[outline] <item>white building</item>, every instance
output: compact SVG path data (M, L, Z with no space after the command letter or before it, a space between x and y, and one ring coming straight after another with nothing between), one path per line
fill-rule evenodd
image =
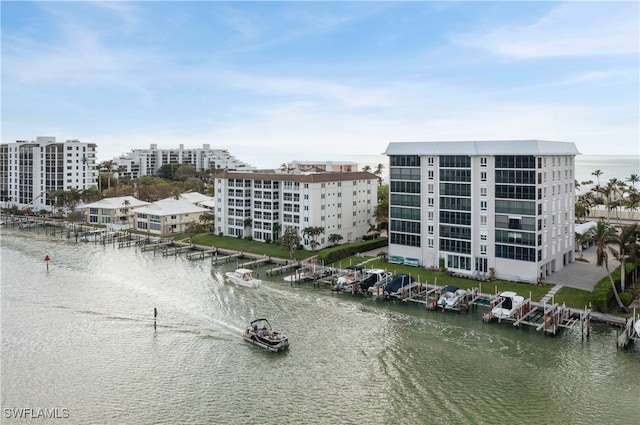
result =
M358 162L338 161L292 161L287 163L282 171L305 172L354 172L358 171Z
M119 169L118 176L134 178L155 175L163 165L172 164L190 164L198 171L213 169L248 170L256 169L235 158L225 149L211 149L209 144L204 144L202 148L185 148L181 143L177 149L159 149L156 144L151 144L149 149L136 149L112 160L115 170Z
M54 191L76 189L80 191L97 186L96 153L96 144L90 143L84 143L77 140L68 140L64 142L56 142L55 137L37 137L35 141L18 141L14 143L0 144L0 194L3 207L10 207L14 205L20 208L36 211L42 210L53 211L55 202L53 195Z
M104 225L113 229L120 229L132 227L134 222L134 210L141 207L149 205L149 202L142 201L132 196L126 196L122 197L117 197L105 198L93 203L84 205L78 209L84 211L87 224L99 224Z
M135 229L137 230L159 235L168 235L174 233L183 233L191 223L199 223L201 215L205 213L212 213L209 209L195 205L188 200L181 197L180 199L169 198L160 200L151 204L135 209Z
M389 222L389 255L418 259L421 265L428 268L436 268L443 264L450 271L465 275L531 282L555 272L574 260L574 158L579 153L573 143L530 140L508 141L425 142L413 143L390 143L385 152L390 161Z
M213 212L215 208L214 198L197 192L187 192L180 195L182 199L186 200L197 206L209 209Z
M323 227L325 232L316 239L318 249L329 245L328 236L334 233L342 236L344 242L351 241L366 234L374 220L374 211L377 204L377 178L374 174L366 172L336 172L300 174L276 173L253 173L224 171L215 175L216 233L221 233L227 236L249 236L258 241L275 241L288 226L296 227L299 235L303 238L302 229L309 227ZM311 241L303 239L303 245L309 249Z

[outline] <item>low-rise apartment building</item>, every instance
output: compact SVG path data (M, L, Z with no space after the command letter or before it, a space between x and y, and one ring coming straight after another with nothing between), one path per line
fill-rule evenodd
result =
M216 232L228 236L250 237L258 241L275 241L288 226L296 227L306 249L311 247L310 241L304 239L303 229L310 227L323 227L325 232L316 239L318 249L329 245L328 236L335 233L343 237L343 242L352 241L366 234L374 220L374 213L377 203L377 176L368 172L333 172L315 173L235 172L226 170L215 175L215 212Z

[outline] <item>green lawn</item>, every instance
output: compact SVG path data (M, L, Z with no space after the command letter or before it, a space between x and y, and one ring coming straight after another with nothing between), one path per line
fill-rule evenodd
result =
M583 309L588 306L590 302L591 292L574 288L566 287L562 287L555 295L554 299L555 303L560 304L564 303L569 307L579 309Z
M272 257L289 259L289 253L283 249L280 245L273 243L264 243L240 238L224 236L219 236L208 234L203 234L194 237L194 243L200 245L210 246L237 251L264 255ZM294 259L299 260L303 260L314 255L311 251L297 250L294 253ZM180 235L186 238L186 236ZM175 240L181 240L177 238Z

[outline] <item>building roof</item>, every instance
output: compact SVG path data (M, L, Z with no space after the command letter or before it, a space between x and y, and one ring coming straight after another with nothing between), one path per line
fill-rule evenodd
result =
M167 198L137 209L134 211L138 214L147 214L161 216L183 214L201 213L210 212L209 209L197 206L185 199L181 199Z
M587 222L575 225L575 233L582 235L587 233L590 229L595 228L597 227L597 223L592 221L591 222Z
M213 198L209 196L207 196L198 192L188 192L180 195L181 199L184 199L189 201L190 202L195 204L200 203L207 201L211 201Z
M540 140L503 140L501 141L442 141L420 142L391 142L383 154L390 155L490 155L576 155L580 154L573 142L546 141Z
M92 208L111 209L122 208L125 201L129 202L129 208L135 208L147 205L149 205L149 202L142 201L132 196L125 196L123 197L117 197L105 198L93 203L87 204L82 206L82 208Z
M328 172L301 174L254 172L236 172L225 170L214 175L213 178L230 179L265 180L276 181L287 181L307 183L329 182L338 181L369 180L377 180L378 177L373 173L361 171L353 172Z

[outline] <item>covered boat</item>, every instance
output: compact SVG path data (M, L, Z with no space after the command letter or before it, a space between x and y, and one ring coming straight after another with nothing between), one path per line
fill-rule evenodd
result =
M398 274L393 276L392 280L386 285L384 289L384 293L388 296L399 296L404 289L408 289L414 287L416 283L414 278L410 275L406 274Z
M261 283L261 280L253 277L252 270L248 269L241 268L231 272L226 272L226 275L229 279L231 281L237 285L242 286L253 288L259 287Z
M243 332L243 338L250 343L261 347L269 351L275 352L287 349L289 346L288 338L280 332L277 332L273 330L268 320L262 317L251 322L249 327Z
M500 292L498 302L492 310L492 315L500 320L500 319L504 319L511 318L515 313L522 305L524 301L524 297L518 295L512 291L505 291L501 293Z

